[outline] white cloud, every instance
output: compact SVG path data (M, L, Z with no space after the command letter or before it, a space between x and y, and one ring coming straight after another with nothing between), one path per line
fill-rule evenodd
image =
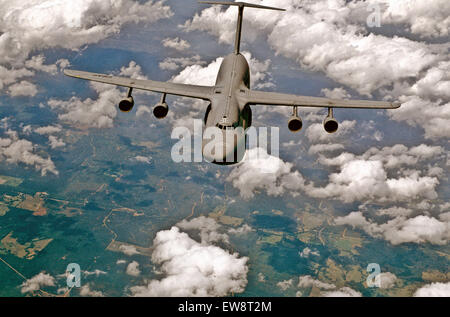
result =
M133 158L135 159L135 160L142 163L151 164L151 157L137 156Z
M106 275L107 273L107 272L97 269L95 269L95 270L91 272L92 271L83 271L83 272L86 276L95 275L97 277L101 275Z
M130 61L128 66L126 67L121 67L120 74L122 76L130 77L130 78L142 80L146 80L149 78L143 74L141 66L139 65L134 61Z
M397 178L388 178L386 171L381 161L361 160L356 159L343 164L339 173L334 173L329 176L330 183L323 187L318 187L308 186L306 190L309 195L316 198L328 198L332 197L347 202L369 200L382 201L406 201L422 197L432 199L438 197L435 188L439 183L438 179L426 176L421 176L417 171L409 175Z
M328 290L335 289L336 287L334 284L326 283L316 279L312 278L313 277L309 275L299 276L298 288L307 288L315 286L316 287L321 289Z
M214 61L204 67L198 64L193 65L185 67L180 73L172 78L172 81L177 83L192 84L212 86L215 84L216 77L223 59L221 56Z
M119 250L125 254L129 256L136 255L134 254L139 254L139 253L135 247L131 245L122 245L124 244L120 245Z
M183 51L190 48L191 46L187 41L178 37L174 38L165 38L162 42L163 46L166 47L172 48L179 51Z
M286 291L289 288L293 286L293 279L291 279L287 280L281 281L277 283L277 287L279 287L282 291Z
M27 68L48 73L55 75L57 72L57 66L56 64L46 65L44 64L45 60L45 56L41 54L42 55L37 55L32 57L31 59L26 61L25 65Z
M397 279L396 275L392 273L388 272L384 272L382 273L381 273L375 278L379 279L380 283L380 288L385 289L391 288L394 286Z
M448 1L444 0L433 0L425 2L414 0L405 0L401 1L391 0L385 0L381 1L377 0L372 0L369 2L383 5L384 9L382 12L382 20L384 24L393 24L400 25L405 24L409 25L409 31L414 34L417 34L423 37L441 37L449 35L450 23L448 12L450 12L450 5Z
M80 296L87 297L102 297L104 296L102 292L100 291L91 290L90 285L89 283L82 285L80 289Z
M333 143L335 144L315 144L310 146L308 152L310 155L325 152L331 152L335 151L342 150L345 148L343 144Z
M440 221L437 219L429 216L421 215L411 218L407 218L403 216L399 216L385 223L379 224L368 219L360 212L353 212L346 216L342 217L338 217L334 220L336 225L350 225L355 228L359 228L363 230L372 237L382 238L395 245L406 243L430 243L440 245L445 245L450 239L450 222L446 221Z
M72 2L56 0L35 0L26 3L18 0L0 2L0 90L11 84L7 91L12 97L21 96L36 96L37 88L35 84L21 79L34 76L34 70L56 75L58 70L58 66L62 69L70 65L67 59L61 59L50 65L44 64L46 58L43 53L30 57L31 53L40 52L54 48L60 48L76 50L85 45L96 43L112 35L117 34L124 25L132 23L151 23L173 15L169 6L165 5L163 1L154 2L150 1L140 2L129 0L117 1L83 0Z
M50 275L46 273L42 272L27 280L21 285L21 293L26 293L36 291L40 289L44 286L55 286L55 278Z
M0 161L4 160L8 163L16 164L21 163L28 165L34 166L36 170L41 171L41 175L44 176L49 172L58 175L59 173L50 157L46 159L34 153L36 146L31 142L27 140L19 138L17 132L9 130L6 133L10 136L7 138L0 138Z
M165 70L177 70L181 67L185 68L186 67L190 66L195 65L201 66L206 64L206 62L201 60L201 59L200 55L194 55L196 56L188 57L168 57L166 58L161 62L159 64L160 69ZM179 79L182 80L184 79Z
M74 2L70 2L55 0L36 0L30 3L19 0L11 0L0 4L0 28L2 32L0 39L0 63L16 63L21 60L25 60L31 51L55 47L60 47L68 49L76 49L86 44L96 43L119 31L122 26L128 23L155 22L160 19L170 17L172 13L169 7L164 5L161 1L157 2L147 1L143 3L128 0L120 1L81 0Z
M253 231L255 231L252 227L247 224L245 224L240 227L236 228L230 228L228 231L228 233L238 235L243 235Z
M232 183L234 187L240 190L240 195L244 198L253 198L256 190L266 190L267 194L273 196L280 196L287 190L297 190L303 186L304 180L301 174L296 171L292 173L293 164L284 162L280 158L269 155L263 148L254 148L247 151L246 158L236 167L230 173L226 180Z
M322 89L321 91L325 96L325 97L333 99L347 99L351 98L351 95L342 87L338 87L340 88L335 88L331 90L327 88Z
M299 253L300 257L305 258L309 258L310 255L320 256L320 253L316 250L314 250L314 251L307 247L306 247L300 252Z
M158 232L154 242L154 250L152 256L152 262L161 266L161 272L166 276L159 280L151 280L147 285L130 287L133 296L175 296L179 297L194 296L224 296L232 292L237 293L243 292L247 283L247 275L248 269L247 265L248 257L239 258L237 253L231 254L227 251L213 245L201 244L195 241L176 227L167 230Z
M12 96L12 97L25 96L34 97L37 93L38 91L36 85L30 82L24 80L22 81L14 84L8 87L8 94Z
M40 127L35 129L34 131L39 134L41 135L52 134L57 133L62 131L62 128L59 126L46 126L44 127Z
M415 297L450 297L450 282L446 282L448 283L432 283L424 286L418 289L414 294Z
M140 275L141 271L139 269L139 263L137 261L133 261L129 263L126 269L126 274L131 275L129 276L134 276L136 277Z
M209 218L202 216L200 216L189 221L183 220L175 225L185 231L199 230L202 244L209 244L213 242L217 242L222 241L229 244L229 237L225 234L218 232L220 226L213 218Z
M51 135L50 137L49 135L49 142L52 149L54 149L59 147L63 147L67 144L64 141L56 137Z
M359 292L352 289L348 287L341 287L343 288L333 291L331 291L322 293L322 296L325 297L362 297L362 294Z

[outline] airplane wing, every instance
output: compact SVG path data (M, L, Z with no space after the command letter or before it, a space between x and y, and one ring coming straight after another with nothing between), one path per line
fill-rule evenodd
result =
M328 98L305 96L261 91L249 90L244 92L238 93L240 103L244 104L255 105L293 106L308 107L348 108L356 108L379 109L395 109L400 107L400 103L379 101L359 100L350 100L330 99Z
M64 70L64 74L71 77L120 86L137 89L163 93L174 95L194 98L206 100L210 100L214 92L214 87L193 85L147 80L141 80L129 78L112 76L113 75L100 74L74 70Z

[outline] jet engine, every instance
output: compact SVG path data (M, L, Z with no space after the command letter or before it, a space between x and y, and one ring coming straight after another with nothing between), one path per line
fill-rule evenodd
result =
M119 102L119 109L123 112L129 112L133 109L134 105L134 100L132 96L130 96L126 98Z
M293 115L292 116L289 120L288 123L288 127L290 131L295 133L300 131L302 128L303 124L301 118L298 116L297 111L297 107L294 107Z
M334 117L333 112L333 108L329 108L328 111L328 115L325 119L323 123L324 128L326 132L331 133L335 133L338 129L339 125L337 121Z
M132 88L129 88L127 96L128 97L119 102L119 109L123 112L129 112L133 109L134 105L134 100L132 96Z
M159 103L154 106L153 111L154 116L158 119L162 119L166 117L168 113L169 109L168 104L165 102L166 94L163 94Z
M168 113L169 109L167 103L163 102L165 103L160 103L156 104L153 110L153 112L154 116L158 119L162 119L166 117Z

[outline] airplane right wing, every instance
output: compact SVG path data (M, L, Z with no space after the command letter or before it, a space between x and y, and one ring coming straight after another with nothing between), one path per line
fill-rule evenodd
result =
M71 77L120 86L162 93L206 100L210 100L212 95L214 94L214 87L207 86L191 85L167 82L154 81L150 80L142 80L95 73L73 70L68 70L64 70L64 74Z
M395 109L400 107L400 103L379 101L361 100L349 100L333 99L318 97L305 96L289 94L250 90L238 92L238 99L241 104L258 105L287 106L310 107L339 108L351 108L374 109Z

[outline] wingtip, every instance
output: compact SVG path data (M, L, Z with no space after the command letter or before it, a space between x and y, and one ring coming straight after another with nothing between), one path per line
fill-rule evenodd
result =
M392 108L395 109L400 108L401 107L401 103L399 102L395 102L391 103Z

